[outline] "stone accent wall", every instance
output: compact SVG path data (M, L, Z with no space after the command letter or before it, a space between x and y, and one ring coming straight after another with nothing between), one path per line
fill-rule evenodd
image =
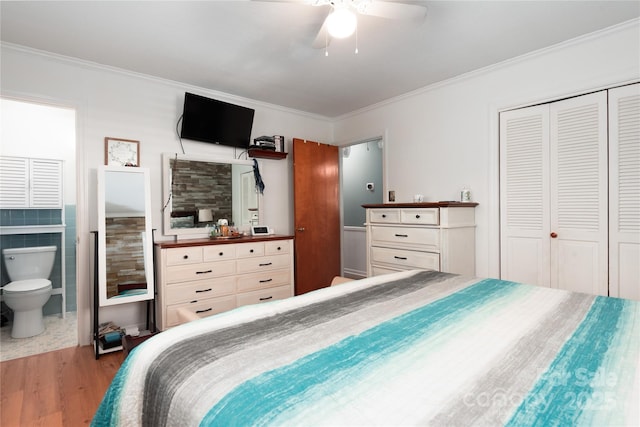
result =
M107 294L108 298L118 295L118 284L141 284L146 283L142 241L142 234L145 230L145 217L116 217L114 218L106 218L106 242Z
M208 162L190 161L173 159L171 163L172 169L172 212L196 211L200 209L211 209L213 214L214 222L221 218L232 219L232 164L219 164Z

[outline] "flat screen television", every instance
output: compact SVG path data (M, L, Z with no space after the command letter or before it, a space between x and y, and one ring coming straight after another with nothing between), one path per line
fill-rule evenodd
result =
M222 145L244 148L248 148L250 139L255 110L186 92L185 96L181 132L181 138Z

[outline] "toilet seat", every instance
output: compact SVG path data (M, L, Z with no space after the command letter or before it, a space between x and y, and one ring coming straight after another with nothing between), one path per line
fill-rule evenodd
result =
M5 293L19 294L20 293L32 292L46 290L51 288L51 281L47 279L26 279L28 280L23 280L11 282L6 285L2 288Z

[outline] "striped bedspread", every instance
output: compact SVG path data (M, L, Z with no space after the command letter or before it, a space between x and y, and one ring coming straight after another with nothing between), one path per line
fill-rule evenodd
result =
M241 308L174 328L149 339L130 354L113 381L92 423L96 426L180 426L213 425L217 426L408 425L458 426L480 425L537 426L568 425L640 425L640 302L567 292L491 279L478 279L435 272L415 271L363 279L285 300Z

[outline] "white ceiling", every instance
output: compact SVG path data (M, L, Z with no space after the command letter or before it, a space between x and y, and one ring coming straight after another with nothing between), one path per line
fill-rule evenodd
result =
M11 1L1 0L0 5L0 33L2 41L146 74L329 117L336 117L418 88L635 18L640 17L640 1L412 1L427 6L427 18L420 25L359 15L358 54L354 54L355 38L333 41L329 47L329 56L311 46L328 10L299 3L271 1L136 1Z

